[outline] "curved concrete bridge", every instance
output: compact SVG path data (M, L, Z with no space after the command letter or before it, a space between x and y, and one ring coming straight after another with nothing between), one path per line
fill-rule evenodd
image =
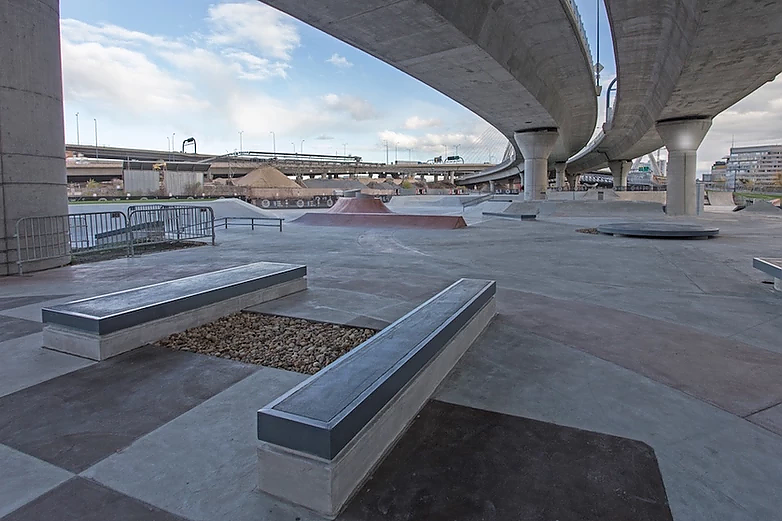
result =
M777 76L782 70L782 4L778 2L759 2L752 0L663 0L652 12L647 0L605 0L613 32L619 87L613 118L589 148L569 161L568 172L577 172L610 166L617 186L625 186L631 161L664 146L669 149L668 213L674 215L691 215L696 213L696 195L697 149L711 126L711 119Z
M468 108L498 129L514 144L517 155L500 169L518 175L520 163L525 162L525 184L529 198L544 198L549 162L562 163L585 146L594 131L597 115L597 103L590 54L575 6L570 0L506 0L502 2L476 2L472 0L329 0L306 2L299 0L260 0L360 49L416 78Z

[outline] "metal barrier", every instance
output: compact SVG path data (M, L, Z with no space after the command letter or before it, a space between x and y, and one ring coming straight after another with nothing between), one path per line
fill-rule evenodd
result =
M71 244L69 230L68 216L48 216L46 217L29 217L20 219L16 222L15 235L17 250L17 262L19 274L23 275L23 264L65 257L69 257L71 253Z
M206 238L210 238L213 246L215 242L215 223L214 212L211 207L199 206L165 206L161 208L148 208L138 207L128 213L128 228L132 245L141 244L152 244Z
M127 216L124 212L119 211L115 212L100 212L68 215L71 251L74 255L91 252L123 248L128 248L128 255L133 255L130 245Z
M218 219L218 222L223 221L223 225L225 229L228 229L229 225L242 226L250 226L253 231L255 226L264 227L279 227L279 231L282 232L284 219L282 218L260 217L225 217ZM278 222L278 224L264 224L264 222L270 222L272 221ZM255 223L259 220L259 224ZM249 223L242 221L249 221Z
M213 208L200 206L180 206L150 205L155 208L138 207L127 214L123 212L100 212L55 216L21 218L16 223L15 234L19 275L23 274L24 264L92 252L125 248L129 257L134 255L134 244L151 244L207 238L215 245L215 221Z

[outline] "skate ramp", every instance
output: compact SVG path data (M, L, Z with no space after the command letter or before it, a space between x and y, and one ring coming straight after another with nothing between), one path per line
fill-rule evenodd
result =
M379 199L367 197L341 198L336 205L326 213L307 213L292 222L300 224L318 226L332 226L378 228L412 228L435 229L457 229L467 227L466 222L462 216L440 215L399 214L392 211Z
M334 214L369 214L371 213L386 214L394 213L379 199L364 197L357 197L355 198L340 198L337 202L328 212Z
M468 226L462 216L416 215L409 215L390 213L308 213L293 221L298 224L317 226L352 227L373 228L408 228L448 230L464 228Z
M767 215L782 216L782 209L774 205L767 201L757 201L752 204L747 206L745 209L741 210L741 214L750 214Z
M661 191L625 191L623 192L617 192L618 199L622 201L630 201L649 202L658 203L662 205L667 203L667 192Z
M736 205L733 198L733 193L729 192L711 191L707 191L707 195L709 202L711 206L730 206L735 207Z
M512 203L504 212L511 215L528 214L537 214L538 218L553 217L579 217L648 216L654 216L658 217L664 214L662 204L642 201L542 201L538 202L522 202Z

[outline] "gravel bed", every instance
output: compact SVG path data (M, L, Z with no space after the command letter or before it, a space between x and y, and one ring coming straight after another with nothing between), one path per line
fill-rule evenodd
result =
M287 370L312 375L376 334L376 330L349 327L292 318L243 312L222 318L210 323L175 334L156 342L157 346L220 357L242 362Z
M594 235L598 235L600 234L597 228L585 228L581 229L577 229L576 232L586 234Z

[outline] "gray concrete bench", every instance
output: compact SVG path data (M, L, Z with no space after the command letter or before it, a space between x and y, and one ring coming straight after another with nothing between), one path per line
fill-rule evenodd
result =
M771 276L774 277L774 286L777 291L782 291L782 258L778 259L771 259L755 258L753 261L753 266Z
M283 264L262 262L170 281L49 307L42 310L44 347L96 360L103 360L131 350L175 333L210 322L216 319L255 305L306 289L306 267Z
M383 330L363 344L265 407L258 412L259 464L260 490L332 518L336 516L354 493L406 429L440 383L495 315L496 284L491 281L462 279Z

